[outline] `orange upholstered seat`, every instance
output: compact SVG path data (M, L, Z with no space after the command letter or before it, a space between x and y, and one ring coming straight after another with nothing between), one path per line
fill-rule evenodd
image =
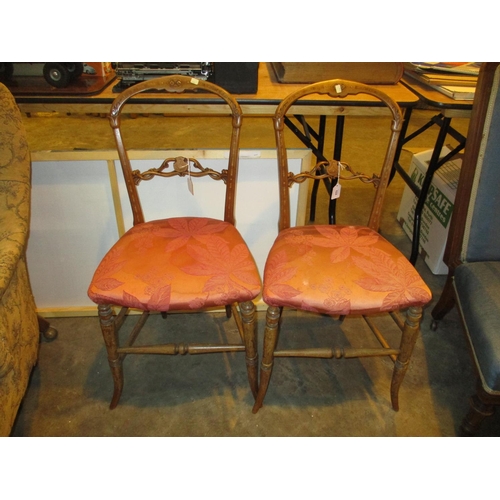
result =
M269 254L264 273L263 299L268 305L293 308L334 315L365 314L384 311L391 311L412 306L422 306L430 300L432 293L405 256L377 232L363 226L336 226L313 225L288 228L280 233Z
M261 284L256 264L240 234L231 224L218 220L206 218L183 217L148 222L134 226L110 250L99 265L89 288L89 296L94 302L102 304L111 303L125 307L156 311L190 310L224 305L235 302L243 302L254 299L260 292Z

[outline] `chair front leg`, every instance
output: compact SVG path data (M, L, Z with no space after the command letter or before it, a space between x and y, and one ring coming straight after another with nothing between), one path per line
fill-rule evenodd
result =
M391 385L391 400L394 411L399 411L399 390L409 365L410 360L420 329L420 323L422 315L422 307L410 307L407 312L402 334L400 349L398 356L395 362Z
M274 353L277 342L279 330L279 325L281 313L281 309L277 307L271 306L267 308L266 323L264 338L263 356L261 364L259 388L255 403L252 412L256 414L261 407L266 394L272 372L274 361Z
M240 309L242 320L244 333L245 351L247 371L249 383L254 399L257 397L258 387L258 356L257 343L256 320L256 308L252 301L248 301L240 304Z
M495 407L490 395L485 392L482 386L482 382L479 378L476 383L477 387L476 393L469 399L470 408L459 429L458 436L474 436L480 427L481 423L487 418L491 417L495 412Z
M114 391L111 403L110 404L110 409L114 409L118 404L123 388L124 379L123 374L122 359L118 353L118 334L115 323L115 319L110 305L98 305L98 311L100 324L107 351L108 361L112 374L114 385Z

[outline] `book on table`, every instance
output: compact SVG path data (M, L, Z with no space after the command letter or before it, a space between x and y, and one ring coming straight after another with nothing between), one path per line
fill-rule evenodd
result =
M477 84L478 77L473 75L465 75L448 73L434 72L426 72L415 70L405 68L404 74L411 77L414 79L427 85L449 85L467 87L475 87Z
M473 100L475 95L475 87L455 85L435 85L426 83L426 86L439 92L455 100Z
M436 86L434 88L444 94L456 100L473 100L475 95L475 87L452 86L450 85L442 85Z
M405 75L455 100L473 100L475 95L475 88L477 83L479 68L481 63L405 63Z
M480 68L482 63L478 62L412 62L406 64L405 67L417 71L434 71L442 73L448 73L457 74L478 76Z

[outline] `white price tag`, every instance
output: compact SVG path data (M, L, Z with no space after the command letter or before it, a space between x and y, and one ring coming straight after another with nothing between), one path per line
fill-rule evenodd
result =
M339 184L337 184L333 187L331 197L332 200L336 199L340 197L341 189L341 185Z

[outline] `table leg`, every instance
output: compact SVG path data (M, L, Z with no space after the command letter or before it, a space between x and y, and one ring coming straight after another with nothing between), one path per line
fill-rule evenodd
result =
M318 190L320 181L314 179L313 186L311 193L310 212L310 221L314 223L315 217L316 206L317 194ZM326 116L322 115L320 117L320 126L318 136L318 150L321 154L321 158L324 158L323 154L324 146L324 140L326 125ZM322 161L318 155L316 155L317 162Z
M333 159L339 161L341 160L343 137L344 128L345 120L345 116L339 114L336 118L336 126L334 144ZM332 200L330 195L329 208L329 224L333 225L336 221L336 199ZM333 182L331 186L329 191L328 191L331 196L331 192L334 186L338 183L338 178L337 181Z
M419 249L420 232L421 224L421 216L427 196L435 171L441 166L439 160L444 142L450 126L451 118L444 117L429 164L426 174L424 178L423 182L415 209L412 245L412 250L410 258L410 263L415 264L418 257Z
M405 120L399 142L393 167L390 178L392 179L396 171L400 174L403 179L417 197L417 202L414 215L414 222L412 238L412 250L409 260L414 266L418 257L419 249L421 222L421 216L432 180L435 172L445 163L465 147L465 137L451 127L451 118L439 114L435 116L427 123L409 136L405 137L412 109L408 108L405 113ZM417 186L407 173L398 162L403 145L415 138L433 125L438 125L440 129L423 183L421 187ZM460 143L450 152L445 157L441 158L441 153L445 140L449 134Z

